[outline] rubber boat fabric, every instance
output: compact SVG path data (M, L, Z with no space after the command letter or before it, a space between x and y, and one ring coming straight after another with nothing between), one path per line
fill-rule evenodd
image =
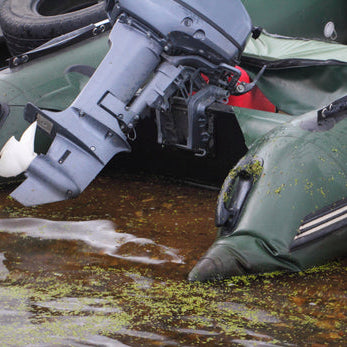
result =
M240 213L235 221L235 205L240 204L240 199L228 207L229 193L236 195L240 180L226 190L222 190L219 199L221 204L226 204L230 214L224 225L219 227L217 239L191 272L188 279L203 281L222 279L234 275L278 271L299 271L311 266L321 264L331 259L346 256L347 228L347 142L345 141L347 132L347 114L344 110L344 119L335 123L334 127L327 131L307 131L302 126L305 122L317 120L317 112L314 111L276 128L255 142L247 155L247 159L258 160L258 164L253 166L242 161L231 171L230 176L240 175L251 181L255 171L258 175L246 196Z
M253 77L264 63L267 67L265 72L257 84L262 91L270 100L274 100L278 109L291 115L298 115L324 107L333 101L347 94L347 86L345 82L347 75L347 46L342 44L320 41L293 38L270 34L264 31L257 40L250 39L246 47L242 59L242 66Z

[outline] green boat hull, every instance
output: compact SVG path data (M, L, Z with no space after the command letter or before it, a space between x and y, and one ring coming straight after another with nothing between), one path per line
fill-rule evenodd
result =
M216 241L192 271L189 276L190 280L198 280L203 281L219 279L235 275L276 271L280 270L297 271L320 264L332 259L346 256L347 228L347 140L347 117L337 123L331 129L323 131L305 129L305 125L316 121L317 112L311 112L271 131L253 144L252 148L247 154L247 158L255 158L262 163L262 167L244 204L237 225L233 228L221 226ZM307 218L316 222L306 236L300 237L300 227L306 224ZM244 159L230 174L247 169L242 167ZM329 218L329 214L336 210L341 212L336 214L336 220ZM219 196L223 200L226 196Z

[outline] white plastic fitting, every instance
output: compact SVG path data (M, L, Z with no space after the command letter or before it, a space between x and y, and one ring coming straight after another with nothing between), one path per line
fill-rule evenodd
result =
M0 152L0 176L5 177L13 177L25 172L37 155L34 151L34 143L36 130L37 126L37 122L35 121L24 131L19 141L13 136L7 141Z

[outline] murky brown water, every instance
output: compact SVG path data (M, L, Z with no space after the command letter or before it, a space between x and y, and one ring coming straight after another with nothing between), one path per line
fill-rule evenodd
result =
M154 178L120 176L115 178L99 177L78 199L34 208L25 208L8 198L9 188L1 188L0 195L0 344L6 346L123 346L167 346L171 345L188 346L206 345L265 346L342 346L346 345L347 309L347 261L335 263L300 274L283 274L245 277L214 284L191 284L186 281L187 274L199 258L211 244L215 236L214 221L214 210L217 192L182 185Z

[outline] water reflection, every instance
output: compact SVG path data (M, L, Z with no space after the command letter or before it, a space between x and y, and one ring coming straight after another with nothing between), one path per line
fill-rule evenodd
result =
M119 233L115 231L116 227L112 221L105 220L83 221L77 222L57 221L53 221L35 218L16 218L12 219L4 219L0 220L0 231L10 233L18 233L22 236L26 236L43 240L66 240L81 241L95 249L99 250L103 253L121 259L148 264L161 264L166 262L183 263L183 259L177 254L178 250L158 244L151 240L146 238L139 238L133 235L125 233Z
M330 345L342 346L346 340L347 323L346 310L347 271L346 262L340 262L299 274L283 274L243 277L215 284L191 284L185 280L188 272L213 241L215 234L213 223L214 209L217 193L154 179L119 177L115 178L101 177L77 200L26 209L6 197L9 189L0 192L0 340L2 345L11 346L171 346L225 345L238 346L307 346Z

